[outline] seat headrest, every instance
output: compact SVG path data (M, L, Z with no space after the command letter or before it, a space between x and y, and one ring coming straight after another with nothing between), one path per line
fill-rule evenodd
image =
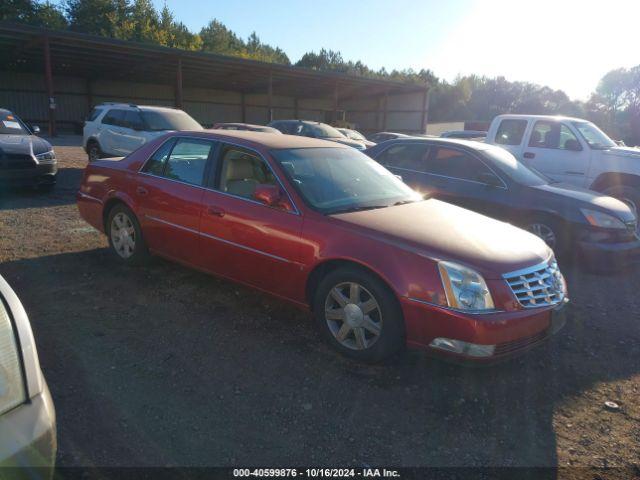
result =
M227 167L227 174L226 176L227 180L240 180L254 177L254 171L253 162L251 158L246 156L241 156L243 157L236 158L230 161Z

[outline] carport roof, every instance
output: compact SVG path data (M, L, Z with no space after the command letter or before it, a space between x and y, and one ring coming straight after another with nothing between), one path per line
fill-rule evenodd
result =
M44 38L48 37L51 54L53 75L71 76L151 83L174 84L176 80L178 61L182 63L182 81L185 86L237 91L248 93L267 93L271 74L273 81L273 94L303 98L319 98L333 95L337 86L341 99L357 97L418 92L425 90L426 85L415 85L330 72L321 72L310 69L269 63L203 52L195 52L66 31L56 31L4 22L0 22L0 61L5 69L21 71L44 72Z

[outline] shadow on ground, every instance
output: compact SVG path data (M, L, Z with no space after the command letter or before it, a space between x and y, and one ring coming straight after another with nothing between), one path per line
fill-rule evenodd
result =
M38 208L71 204L76 202L75 195L80 185L84 169L80 168L60 168L57 177L57 182L54 188L50 190L45 190L32 187L0 187L0 210L13 210L27 208Z
M16 261L0 265L0 273L13 285L30 314L44 371L56 404L59 427L59 465L303 465L554 466L558 464L553 416L595 384L633 376L640 370L639 333L628 313L639 306L628 302L634 296L639 276L604 278L569 272L569 284L581 282L568 309L569 325L558 337L519 360L489 368L473 369L458 367L432 360L419 353L406 353L384 366L364 366L334 355L315 335L308 314L243 287L159 260L142 269L118 266L105 249ZM598 297L606 286L610 293L603 308Z

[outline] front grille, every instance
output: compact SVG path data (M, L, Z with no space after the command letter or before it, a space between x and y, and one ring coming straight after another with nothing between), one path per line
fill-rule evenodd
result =
M546 339L547 334L546 330L539 333L531 336L508 342L502 343L495 346L494 355L502 355L512 353L525 349L541 342Z
M0 153L0 169L12 170L27 169L36 167L36 163L30 155L26 154L22 154Z
M553 259L543 264L532 267L515 272L505 274L504 277L518 301L524 308L534 308L558 304L564 299L566 293L564 279L559 269L556 261Z

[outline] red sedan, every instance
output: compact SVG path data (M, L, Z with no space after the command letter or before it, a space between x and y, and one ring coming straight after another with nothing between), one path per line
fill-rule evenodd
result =
M340 352L364 361L381 361L405 345L468 360L492 360L525 350L555 332L563 323L561 309L566 300L566 285L549 248L542 240L518 228L434 199L424 199L386 169L357 150L336 143L303 137L249 132L176 132L148 143L124 159L103 159L88 165L77 197L80 213L87 222L105 233L117 258L126 263L140 263L152 253L251 286L310 309L323 336Z

